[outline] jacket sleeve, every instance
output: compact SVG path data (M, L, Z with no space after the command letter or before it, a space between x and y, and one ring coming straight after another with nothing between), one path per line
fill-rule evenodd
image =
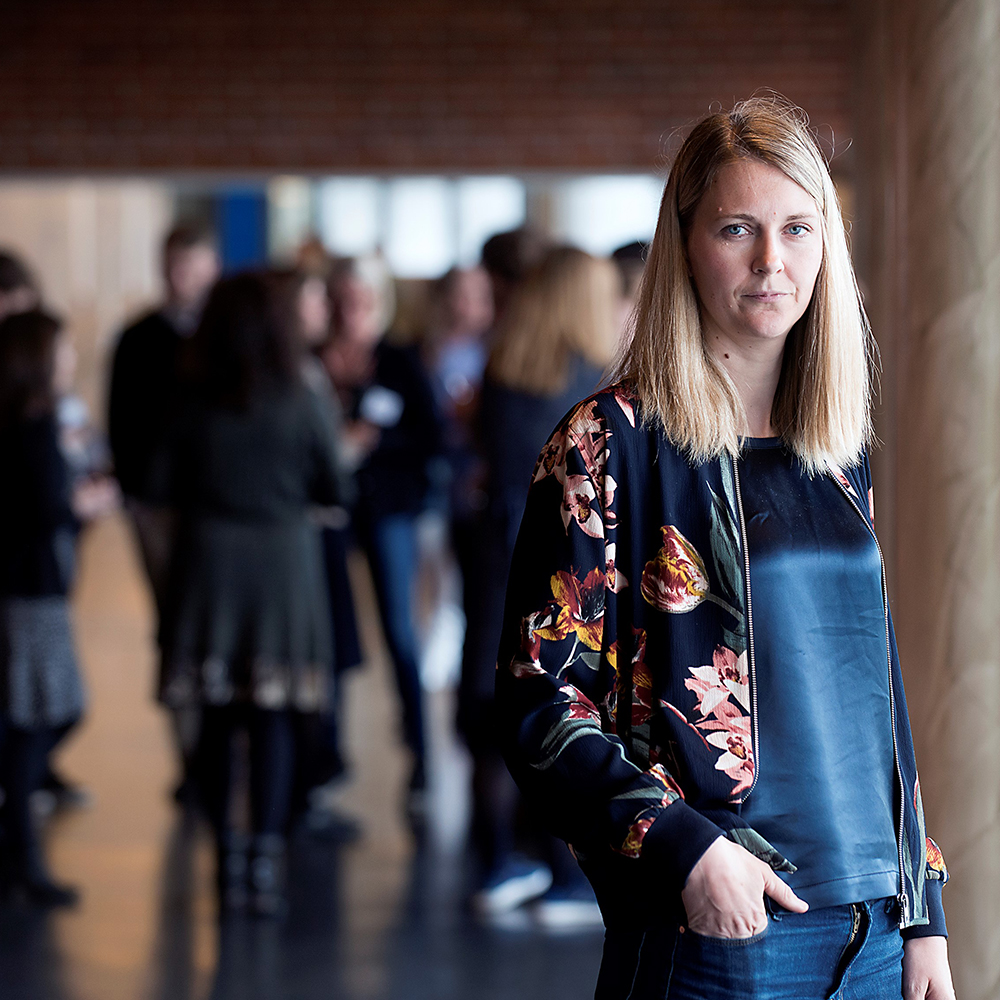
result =
M613 506L615 482L608 472L610 433L593 399L578 406L550 438L536 466L512 559L496 680L496 712L499 738L509 769L525 795L554 833L571 843L580 855L609 848L627 857L652 863L672 888L680 890L691 868L722 830L685 803L677 780L658 763L644 770L632 762L615 730L619 637L615 629L617 594L628 586L614 564L614 536L620 529Z

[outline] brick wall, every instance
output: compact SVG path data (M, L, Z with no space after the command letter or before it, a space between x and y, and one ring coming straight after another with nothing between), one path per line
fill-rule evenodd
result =
M651 168L672 129L705 112L713 101L726 104L761 87L773 87L805 106L815 123L846 133L850 93L848 0L409 0L6 0L0 11L0 171L224 169L318 171Z

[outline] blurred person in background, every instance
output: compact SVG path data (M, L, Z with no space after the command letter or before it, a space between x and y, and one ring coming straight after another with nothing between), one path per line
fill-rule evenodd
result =
M31 272L19 257L10 251L0 250L0 320L11 314L23 312L36 308L40 302L40 294L38 286Z
M448 627L448 614L456 641L449 648L458 653L461 639L458 603L464 600L464 580L475 576L474 561L479 518L485 503L485 467L476 438L481 384L488 353L487 337L493 318L492 288L488 275L482 267L454 268L430 286L428 318L422 340L422 351L442 423L442 453L431 466L432 492L430 506L441 518L442 537L437 547L425 546L423 564L424 582L430 569L435 578L433 591L439 598L437 617L428 630L425 660L433 668L433 658L447 654L439 638ZM458 656L448 658L453 667L458 667ZM450 549L443 536L446 531L450 542ZM438 558L428 558L430 548Z
M304 350L301 358L303 380L326 415L333 431L340 474L338 505L313 507L312 516L321 533L331 623L334 681L329 705L322 713L299 714L295 815L304 814L306 828L311 834L341 841L355 838L360 831L357 821L343 814L337 806L338 787L349 769L344 751L343 674L363 663L359 633L347 562L350 517L347 510L354 497L353 470L343 452L343 413L339 399L317 353L330 336L331 308L327 278L331 261L308 243L298 269L272 272L271 279L293 315Z
M75 350L58 320L36 309L14 312L0 322L0 466L4 473L4 488L0 493L0 755L0 783L5 793L0 815L0 889L20 891L40 906L70 905L77 900L77 891L52 880L40 844L29 799L43 784L50 752L84 713L84 691L75 655L68 595L74 577L75 537L82 522L111 511L117 504L117 487L108 478L95 476L73 480L61 447L56 413L59 399L71 389L76 363Z
M58 394L56 413L61 451L69 466L72 486L103 475L110 470L106 439L93 425L89 409L84 400L70 388ZM40 286L29 268L20 257L9 251L0 251L0 319L39 308L42 298ZM47 816L57 809L86 806L91 797L85 788L55 771L50 760L40 786L32 795L32 808L37 816Z
M475 448L475 426L482 380L488 354L487 335L493 321L492 286L486 271L480 267L464 269L455 267L437 282L433 290L430 322L423 341L423 354L442 422L443 460L447 467L448 509L454 531L461 533L462 527L483 505L482 469Z
M230 912L248 904L256 915L277 916L285 910L284 868L295 768L295 713L319 713L329 706L332 658L328 599L318 530L309 517L311 506L339 503L340 472L329 414L302 378L300 343L293 318L264 276L243 275L220 281L212 291L190 346L190 389L167 433L167 444L154 471L154 481L177 513L178 532L161 633L161 700L173 710L197 707L202 717L195 772L200 794L216 834L220 912ZM250 830L239 830L233 810L233 744L240 729L249 739Z
M354 530L369 560L383 628L401 700L403 737L412 755L406 802L408 816L418 824L426 811L426 737L414 610L414 593L418 564L416 520L425 506L428 489L428 464L440 450L440 426L431 387L416 349L391 345L383 339L393 317L393 280L379 257L337 261L330 278L333 318L331 337L320 355L340 398L345 414L344 439L349 460L356 464L357 498L352 514Z
M473 837L485 875L472 901L477 912L494 915L540 895L535 914L541 923L560 927L601 922L592 891L563 843L545 837L546 865L515 853L515 822L520 798L500 754L493 717L493 689L507 575L513 546L538 453L554 426L573 405L595 390L617 346L618 274L611 263L571 247L551 249L521 285L513 289L496 329L482 394L481 433L488 466L488 503L481 524L474 591L471 595L459 698L459 727L473 755Z
M170 511L154 501L150 491L151 462L162 444L166 426L179 395L181 346L193 335L210 288L219 277L220 267L214 235L208 228L186 224L175 227L166 237L163 248L163 274L167 298L163 304L128 327L120 336L114 351L110 378L107 427L115 473L119 481L158 615L162 613L175 528ZM174 797L183 802L189 789L191 758L197 740L198 716L193 711L180 711L171 716L182 775Z
M537 265L549 248L549 241L539 231L527 226L495 234L485 242L481 251L481 264L490 278L494 305L494 317L497 321L503 314L511 294L521 283L532 268Z
M619 312L619 325L624 335L634 310L644 269L647 250L647 244L640 241L634 241L617 248L612 253L611 258L618 270L621 282L621 292Z

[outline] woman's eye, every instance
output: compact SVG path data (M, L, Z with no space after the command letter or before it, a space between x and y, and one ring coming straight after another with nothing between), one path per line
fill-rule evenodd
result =
M808 227L802 224L792 224L788 229L789 234L793 236L800 236L808 234L809 230Z
M726 226L724 230L725 235L732 236L738 236L743 234L746 230L746 226L742 224L731 224Z

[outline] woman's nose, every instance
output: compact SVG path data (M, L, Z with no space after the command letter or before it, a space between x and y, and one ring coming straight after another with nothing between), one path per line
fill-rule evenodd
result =
M775 274L784 269L778 241L766 235L760 239L756 248L757 250L752 266L754 273L763 274Z

